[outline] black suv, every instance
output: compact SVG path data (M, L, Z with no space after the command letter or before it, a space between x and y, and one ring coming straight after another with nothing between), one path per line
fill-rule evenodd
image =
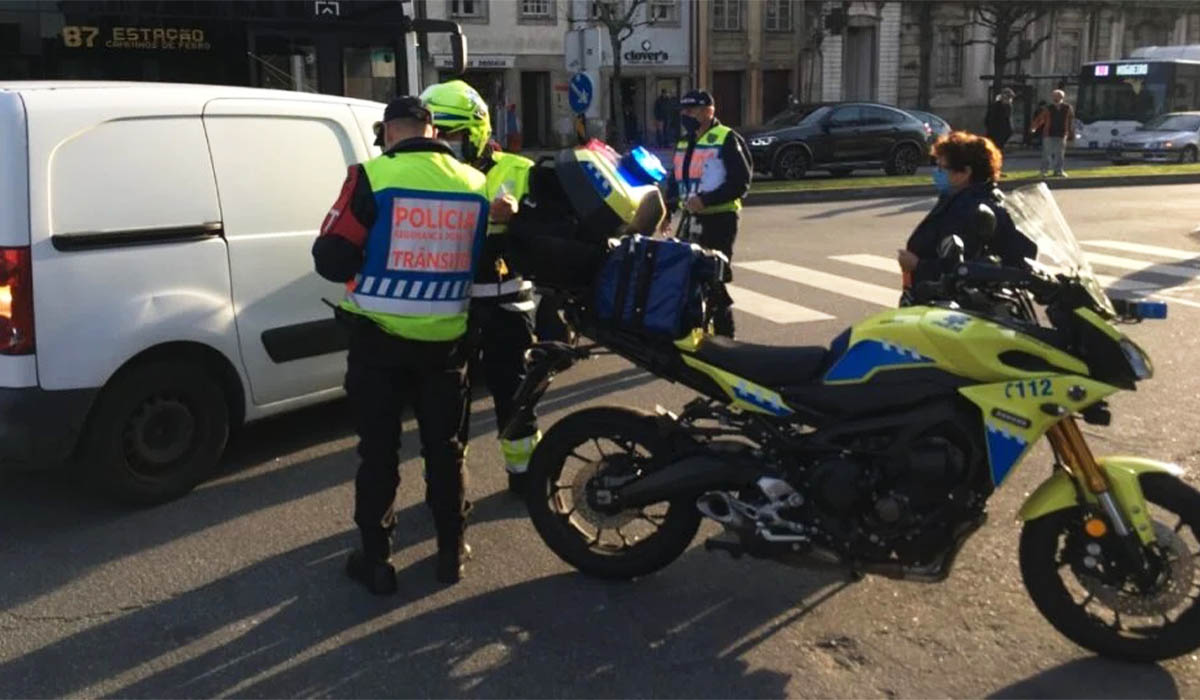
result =
M910 175L928 159L928 130L923 121L904 111L886 105L871 103L839 103L792 110L777 115L760 128L744 134L749 144L756 171L768 173L783 179L800 179L810 170L826 170L837 176L845 175L856 169L882 168L888 175Z

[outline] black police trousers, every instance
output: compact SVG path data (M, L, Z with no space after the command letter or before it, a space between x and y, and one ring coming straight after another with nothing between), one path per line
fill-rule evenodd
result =
M692 241L706 248L723 252L732 264L733 248L738 230L739 220L739 213L735 211L700 215L693 215L700 227L699 239ZM716 334L732 338L734 334L734 324L732 307L733 301L722 283L718 283L714 302L713 317L714 330Z
M390 335L368 320L340 312L351 334L345 387L359 441L357 449L360 459L356 480L354 519L362 537L363 550L368 559L384 560L390 557L395 495L400 480L398 471L403 409L410 405L415 415L427 474L428 503L433 515L439 550L456 551L462 542L470 506L465 497L465 436L469 402L464 345L461 340L448 342L421 342Z
M468 357L471 363L479 363L488 389L493 398L498 433L503 431L515 414L514 396L526 375L525 353L533 343L533 313L506 309L494 298L476 298L471 301ZM515 440L534 435L537 430L536 417L532 414L515 428L509 439Z

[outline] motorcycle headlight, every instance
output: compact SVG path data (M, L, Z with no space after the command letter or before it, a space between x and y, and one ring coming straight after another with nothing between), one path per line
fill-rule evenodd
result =
M762 136L753 138L750 142L751 147L763 147L768 146L775 142L778 137L774 136Z
M1153 368L1150 359L1146 353L1135 343L1127 338L1124 338L1119 342L1123 352L1137 380L1145 380L1153 377Z

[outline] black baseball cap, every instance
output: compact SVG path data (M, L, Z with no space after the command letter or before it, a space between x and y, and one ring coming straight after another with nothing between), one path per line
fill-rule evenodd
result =
M714 106L714 101L712 95L708 91L698 90L687 92L680 100L680 106L684 108L698 106Z
M426 123L432 123L432 114L421 102L419 98L407 95L394 98L388 103L384 112L383 122L404 118L412 119Z

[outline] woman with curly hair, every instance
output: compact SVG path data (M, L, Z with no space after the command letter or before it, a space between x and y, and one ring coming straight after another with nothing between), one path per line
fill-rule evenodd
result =
M945 238L956 235L963 240L964 259L969 260L988 255L997 255L1005 266L1023 267L1025 259L1036 256L1037 246L1017 230L1004 207L1004 197L996 185L1000 177L1003 157L996 145L988 138L957 130L940 138L932 147L937 163L932 179L939 192L937 203L908 239L905 249L898 251L899 263L905 274L905 288L909 289L913 284L937 280L943 271L937 249ZM972 225L981 204L988 206L996 215L996 229L990 242L981 241Z

